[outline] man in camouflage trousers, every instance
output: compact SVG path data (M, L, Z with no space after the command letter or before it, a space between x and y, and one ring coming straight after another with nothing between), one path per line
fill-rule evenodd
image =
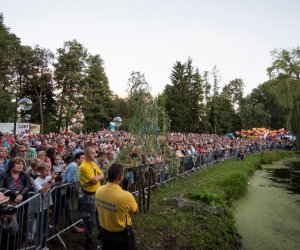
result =
M82 203L82 212L83 222L85 226L86 248L88 250L93 250L98 248L93 241L93 235L94 227L96 223L96 216L95 195L96 191L100 185L100 180L104 178L104 176L102 172L94 161L96 156L96 149L92 146L90 146L85 149L85 160L81 164L79 168L79 177L80 183L82 187L83 192Z

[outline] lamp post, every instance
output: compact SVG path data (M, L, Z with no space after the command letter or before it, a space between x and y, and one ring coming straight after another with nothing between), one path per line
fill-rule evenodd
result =
M19 75L16 81L16 85L15 83L16 89L16 93L15 106L14 123L13 131L14 137L16 134L16 128L17 120L18 106L21 90L22 83L23 79L25 76ZM34 77L31 75L26 75L27 79L31 79ZM6 78L10 79L13 77L10 75L6 75Z

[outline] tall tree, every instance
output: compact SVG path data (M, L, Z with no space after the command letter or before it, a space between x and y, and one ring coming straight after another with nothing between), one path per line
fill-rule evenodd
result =
M56 102L54 99L54 86L52 77L53 73L51 68L53 61L54 55L50 50L36 46L34 49L31 49L31 66L30 73L33 77L28 82L28 84L25 89L27 96L38 105L33 105L32 112L31 111L32 116L31 121L40 123L40 129L41 133L44 133L45 125L47 124L46 129L48 132L51 128L50 124L53 124L53 117L56 113ZM45 119L47 121L45 124Z
M167 85L165 89L165 93L167 97L166 102L166 110L169 117L171 121L171 130L176 131L187 131L187 123L185 118L188 114L188 95L189 87L185 80L185 65L178 61L177 61L173 67L170 78L171 80L171 85Z
M89 55L87 62L86 76L84 80L84 88L82 102L82 111L85 118L84 121L84 129L88 132L95 132L107 126L112 119L112 110L113 106L112 101L112 94L109 87L108 79L104 70L103 62L100 55Z
M161 134L165 135L168 131L168 122L164 110L158 105L157 100L152 97L150 92L150 88L143 74L139 72L132 72L128 81L128 92L129 102L133 111L133 112L129 127L129 131L135 136L135 145L139 147L144 154L152 153L157 150L158 136L157 129L160 129Z
M190 85L190 108L191 106L190 112L191 118L190 131L193 132L199 132L204 129L203 123L199 123L204 120L203 119L205 115L205 107L203 102L204 100L203 92L204 94L203 87L203 81L198 68L192 73L192 77Z
M0 13L0 74L1 80L2 80L6 79L4 78L6 74L10 74L14 73L10 71L19 53L18 52L21 45L20 46L20 41L18 37L14 34L10 32L9 28L5 27L3 15L4 14Z
M15 106L12 100L15 99L14 90L11 86L14 86L16 82L15 73L15 69L14 64L18 56L18 52L20 47L20 41L15 34L11 33L4 23L4 18L2 13L0 13L0 89L1 87L0 96L0 121L3 122L13 121L13 117Z
M199 130L200 126L201 115L203 114L203 81L198 69L195 68L192 64L192 60L189 58L186 63L182 63L178 61L174 65L170 77L172 85L167 85L163 93L164 97L164 101L166 110L171 121L171 130L176 131L184 131L195 132Z
M203 76L203 81L204 97L204 102L207 103L210 101L211 93L211 89L212 87L209 81L209 71L204 71Z
M267 69L270 79L274 80L275 79L277 80L286 78L295 80L299 80L300 74L300 47L297 47L290 50L285 49L281 49L281 50L276 49L271 52L271 55L273 59L272 65L269 67Z
M219 95L219 96L212 97L211 101L207 104L208 108L208 112L207 114L210 128L210 132L212 132L215 134L225 134L229 132L231 132L236 129L234 126L234 121L236 118L235 112L233 106L228 99L223 96Z
M219 86L221 79L220 73L219 70L218 70L216 65L215 65L212 70L211 73L213 80L213 96L215 97L219 95L219 90L220 86Z
M18 122L18 117L20 117L21 121L23 116L22 111L19 107L19 102L22 97L30 97L27 92L29 81L32 78L31 71L33 64L32 55L32 50L30 46L19 46L17 51L17 55L11 63L9 70L10 75L7 87L9 92L11 93L14 101L14 122ZM16 126L14 126L14 133L16 130Z
M277 99L282 106L286 108L286 113L288 114L287 123L288 128L297 136L297 146L300 147L300 128L299 124L300 118L300 78L299 80L300 72L300 48L298 47L289 50L283 49L279 50L275 50L271 53L273 57L273 61L271 66L267 70L269 74L270 78L270 84L273 86L270 89L274 95L278 97Z
M240 105L241 102L243 97L244 91L244 83L242 79L235 79L231 81L230 82L230 83L224 86L222 91L222 95L225 97L230 101L232 105Z
M58 130L62 127L63 116L65 119L65 126L67 130L71 118L75 115L80 104L83 96L84 84L83 80L85 75L84 74L85 69L86 65L87 51L78 41L72 40L64 43L64 47L57 50L58 56L57 63L55 63L55 78L57 86L56 85L57 89L61 91L58 97L58 109L59 113L57 123L57 128Z
M219 96L219 91L220 75L219 71L216 66L214 66L211 72L211 73L213 80L213 98L210 103L211 107L210 112L211 121L210 124L212 124L213 132L215 134L217 133L219 129L217 128L219 127L218 120L218 107L213 105L218 105L220 98L215 98Z

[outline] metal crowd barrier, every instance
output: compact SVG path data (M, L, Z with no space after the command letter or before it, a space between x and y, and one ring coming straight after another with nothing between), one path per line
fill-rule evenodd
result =
M18 232L14 235L9 235L4 228L0 225L0 249L3 250L30 249L44 249L49 241L55 238L61 243L64 248L67 248L61 234L76 225L82 221L80 207L81 196L79 183L69 183L54 187L45 194L29 192L25 201L14 206L17 210L15 215L18 223Z
M139 186L142 185L146 189L149 187L153 187L155 186L160 187L160 185L165 184L175 178L181 177L199 169L202 169L208 166L211 166L218 162L224 161L233 157L236 157L237 151L236 149L224 149L222 150L205 152L196 154L189 155L172 161L164 162L154 162L147 164L132 166L125 168L125 178L122 184L123 189L127 190L135 194L139 194Z
M79 181L75 183L68 183L53 187L49 194L49 198L53 199L53 204L51 208L52 213L49 222L48 238L47 239L48 242L56 237L65 249L67 247L61 235L61 234L77 225L82 221L81 212L81 200L82 194L80 185Z
M16 235L8 235L0 224L0 250L29 249L41 249L47 245L47 243L55 238L61 243L64 248L68 248L65 243L61 234L75 226L82 221L80 200L82 195L79 182L75 183L68 183L53 187L51 190L44 194L29 192L26 200L20 204L15 205L17 210L16 217L19 225L19 229ZM266 144L264 145L252 145L242 148L232 148L210 151L188 155L183 158L160 162L151 162L148 164L139 164L136 166L127 166L125 169L125 177L122 184L123 189L128 190L139 197L139 205L141 209L145 210L149 209L150 193L152 187L159 187L166 184L176 178L184 178L192 172L212 166L217 163L227 160L234 157L238 158L239 152L248 153L252 153L264 150L280 149L283 145L275 145L271 146Z
M43 217L42 208L47 206L48 200L47 198L44 198L43 194L37 194L33 192L29 192L25 201L19 204L15 205L17 211L15 215L18 225L18 230L16 234L9 234L4 228L0 226L0 249L6 250L25 249L41 249L44 239L44 245L46 245L47 230L45 229L47 224L47 220Z

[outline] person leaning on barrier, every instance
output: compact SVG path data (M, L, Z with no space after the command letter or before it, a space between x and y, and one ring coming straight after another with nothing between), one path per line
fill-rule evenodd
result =
M6 195L11 197L12 201L16 203L20 203L25 200L28 192L29 192L31 183L29 174L23 171L25 163L23 158L19 157L13 157L9 162L8 166L8 170L0 175L0 188L5 188L9 190L6 194Z
M98 211L100 224L103 230L102 243L102 250L109 250L113 249L124 250L135 250L137 248L132 229L132 221L131 219L132 215L138 213L138 206L133 196L130 192L123 190L120 185L124 178L124 169L121 164L113 163L108 170L108 182L104 185L98 188L96 195L96 206Z
M48 165L44 163L40 163L37 167L37 172L38 170L39 176L33 182L33 186L34 192L39 193L48 194L46 193L50 190L53 183L56 177L56 175L51 175L50 172ZM42 229L42 234L43 236L41 240L42 244L42 247L45 247L47 243L46 232L47 232L48 220L48 214L49 206L51 206L53 202L50 196L50 200L51 201L47 202L48 197L47 195L43 196L41 215L42 225L40 229L41 231ZM36 214L36 218L38 217Z
M94 161L96 156L96 149L92 146L88 146L85 150L85 160L81 164L79 168L79 178L83 193L82 202L82 214L83 222L85 226L85 230L84 234L86 238L86 249L98 249L93 241L93 233L96 220L96 216L95 195L96 191L100 185L100 180L104 178L104 176L102 172Z

